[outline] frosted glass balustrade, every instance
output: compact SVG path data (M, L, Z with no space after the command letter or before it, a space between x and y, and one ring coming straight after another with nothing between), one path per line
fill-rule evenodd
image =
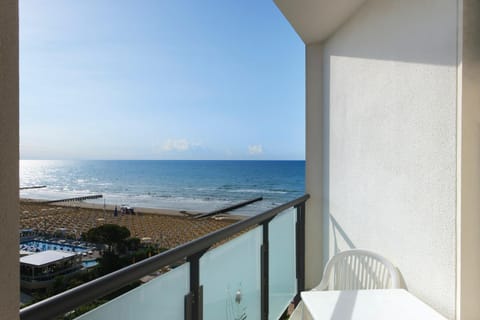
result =
M164 274L151 281L132 290L87 313L76 318L76 320L94 320L103 319L126 320L135 320L139 319L146 320L155 319L184 320L184 298L189 290L189 262L182 265Z
M297 292L296 271L296 247L295 249L296 237L295 227L296 221L296 210L291 208L276 216L269 224L269 319L279 319L290 303Z
M203 319L214 320L253 320L260 319L261 307L261 266L260 251L263 235L261 226L256 228L206 253L200 258L200 283L203 287Z
M263 227L259 226L205 253L199 260L200 284L203 288L203 319L214 320L261 320L261 249L263 238ZM123 320L132 319L184 319L184 299L189 291L189 264L185 263L181 266L83 315L75 319L82 320L107 319ZM269 222L269 250L268 254L269 264L269 319L279 319L294 297L297 291L296 268L296 209L292 208L281 213Z

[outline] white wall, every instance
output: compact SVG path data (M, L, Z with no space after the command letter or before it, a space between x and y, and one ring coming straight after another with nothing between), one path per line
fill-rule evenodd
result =
M449 318L455 316L456 264L456 178L457 20L457 2L449 0L370 0L324 44L323 67L324 114L325 172L325 191L324 217L329 223L329 233L324 239L325 256L352 247L370 249L385 255L398 267L409 290Z

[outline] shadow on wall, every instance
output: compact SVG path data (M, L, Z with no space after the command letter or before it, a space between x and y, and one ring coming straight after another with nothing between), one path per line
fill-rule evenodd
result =
M457 62L456 52L457 48L457 2L448 0L428 1L419 1L415 0L399 1L369 0L361 8L329 41L335 48L334 56L340 56L371 59L419 63L426 64L456 66Z
M342 228L338 223L336 219L330 214L329 217L332 235L334 252L333 251L332 256L342 251L349 249L355 249L356 247L355 245ZM340 249L339 242L344 243L349 247L342 250Z
M333 248L334 252L332 252L332 256L342 251L357 248L353 242L342 228L336 219L329 213L329 218L331 229L333 241ZM404 278L400 270L397 268L398 273L400 278L400 287L408 290L408 288ZM344 243L349 247L347 248L340 249L339 243ZM364 249L370 249L368 248L361 248Z
M388 0L368 0L353 17L325 42L323 61L323 138L323 230L324 266L329 257L342 250L357 248L349 235L360 245L370 245L374 251L380 250L374 243L370 243L359 236L347 233L353 226L345 219L355 211L368 212L370 219L381 212L365 210L379 199L389 199L393 191L408 191L409 185L401 181L392 188L386 188L394 180L381 177L397 177L399 167L404 175L410 173L398 155L408 155L407 160L424 157L429 154L412 144L404 143L404 136L415 129L424 136L425 145L429 145L432 132L424 129L429 125L436 130L438 137L447 138L453 136L445 134L445 123L449 124L455 117L456 102L454 93L456 75L445 71L457 65L457 1L443 0L406 0L402 1ZM359 181L373 181L385 187L360 188ZM346 203L344 212L331 212L334 201ZM421 64L442 67L420 69L419 73L409 73L416 70L417 66L406 66L402 64ZM443 99L435 100L439 88L449 90ZM432 122L429 111L442 112L442 117ZM380 165L385 169L383 173L370 176L366 172L373 172ZM445 76L440 84L432 75L431 71ZM422 90L410 84L429 83ZM379 69L365 69L377 66L371 60L378 60ZM388 146L398 144L391 154ZM416 277L414 268L406 269L406 273L411 272ZM411 250L417 250L416 244L409 243ZM346 224L341 226L333 215ZM401 281L403 288L407 286L402 276ZM376 239L389 236L383 233ZM396 252L398 257L403 256L403 252ZM396 115L406 115L401 120ZM345 68L344 60L350 63ZM344 56L348 59L334 59ZM399 201L398 208L404 203ZM412 220L415 213L411 211Z

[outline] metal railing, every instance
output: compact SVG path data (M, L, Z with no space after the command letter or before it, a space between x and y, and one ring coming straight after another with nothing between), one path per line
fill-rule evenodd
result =
M261 320L268 320L268 224L276 216L287 209L295 207L297 216L296 235L296 253L297 295L294 300L298 301L299 293L304 290L305 258L305 202L311 197L307 194L296 199L252 217L246 219L174 248L79 286L24 308L20 310L20 320L45 320L60 316L80 306L91 302L117 290L155 271L184 259L190 263L190 291L185 300L185 320L202 320L202 292L199 282L199 259L210 247L254 226L263 226L263 242L261 256Z

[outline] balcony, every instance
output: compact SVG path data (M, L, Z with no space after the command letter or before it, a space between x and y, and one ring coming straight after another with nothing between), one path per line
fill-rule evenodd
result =
M279 319L293 300L298 300L298 293L304 289L305 202L309 199L309 194L267 211L145 260L22 309L19 316L23 320L35 319L39 320L74 314L76 308L100 298L164 267L174 265L178 266L148 282L76 318L81 320L98 319L237 319Z
M480 73L479 0L456 1L348 1L274 0L306 45L306 189L310 196L306 227L307 239L306 286L310 287L318 283L324 261L339 251L358 247L372 249L389 257L402 271L403 280L410 291L451 319L476 319L480 313L480 252L479 248L480 202L480 107ZM91 317L118 308L112 315L122 319L142 301L142 313L146 309L147 287L158 295L149 306L157 318L180 317L196 319L207 318L214 302L209 290L218 290L209 283L205 264L214 252L225 255L243 251L237 248L221 251L222 247L232 245L250 235L270 244L269 259L256 269L255 285L255 305L247 305L248 318L275 318L273 304L267 303L275 287L271 273L265 277L273 245L273 217L290 208L283 207L280 211L233 226L98 280L22 310L21 319L45 319L60 315L111 292L165 265L186 261L182 266L90 313ZM3 245L2 317L15 320L18 310L18 215L18 144L18 0L0 1L2 30L0 95L2 99L0 135L4 152L0 158L0 194L3 214L1 232ZM248 257L242 257L240 270L228 269L231 257L216 257L222 262L214 265L219 277L214 281L224 286L215 294L230 297L217 300L224 312L228 301L235 307L245 305L253 296L245 280L238 281L251 258L265 257L256 244ZM295 244L295 270L298 275L297 292L303 283L302 239ZM173 285L178 294L160 283L176 273L182 281ZM219 241L223 241L243 230L243 234L230 242L203 252ZM165 295L178 304L164 306ZM220 272L227 272L229 281L225 283ZM132 303L123 303L129 297L138 299ZM290 206L301 208L302 201ZM304 214L297 215L297 223Z

